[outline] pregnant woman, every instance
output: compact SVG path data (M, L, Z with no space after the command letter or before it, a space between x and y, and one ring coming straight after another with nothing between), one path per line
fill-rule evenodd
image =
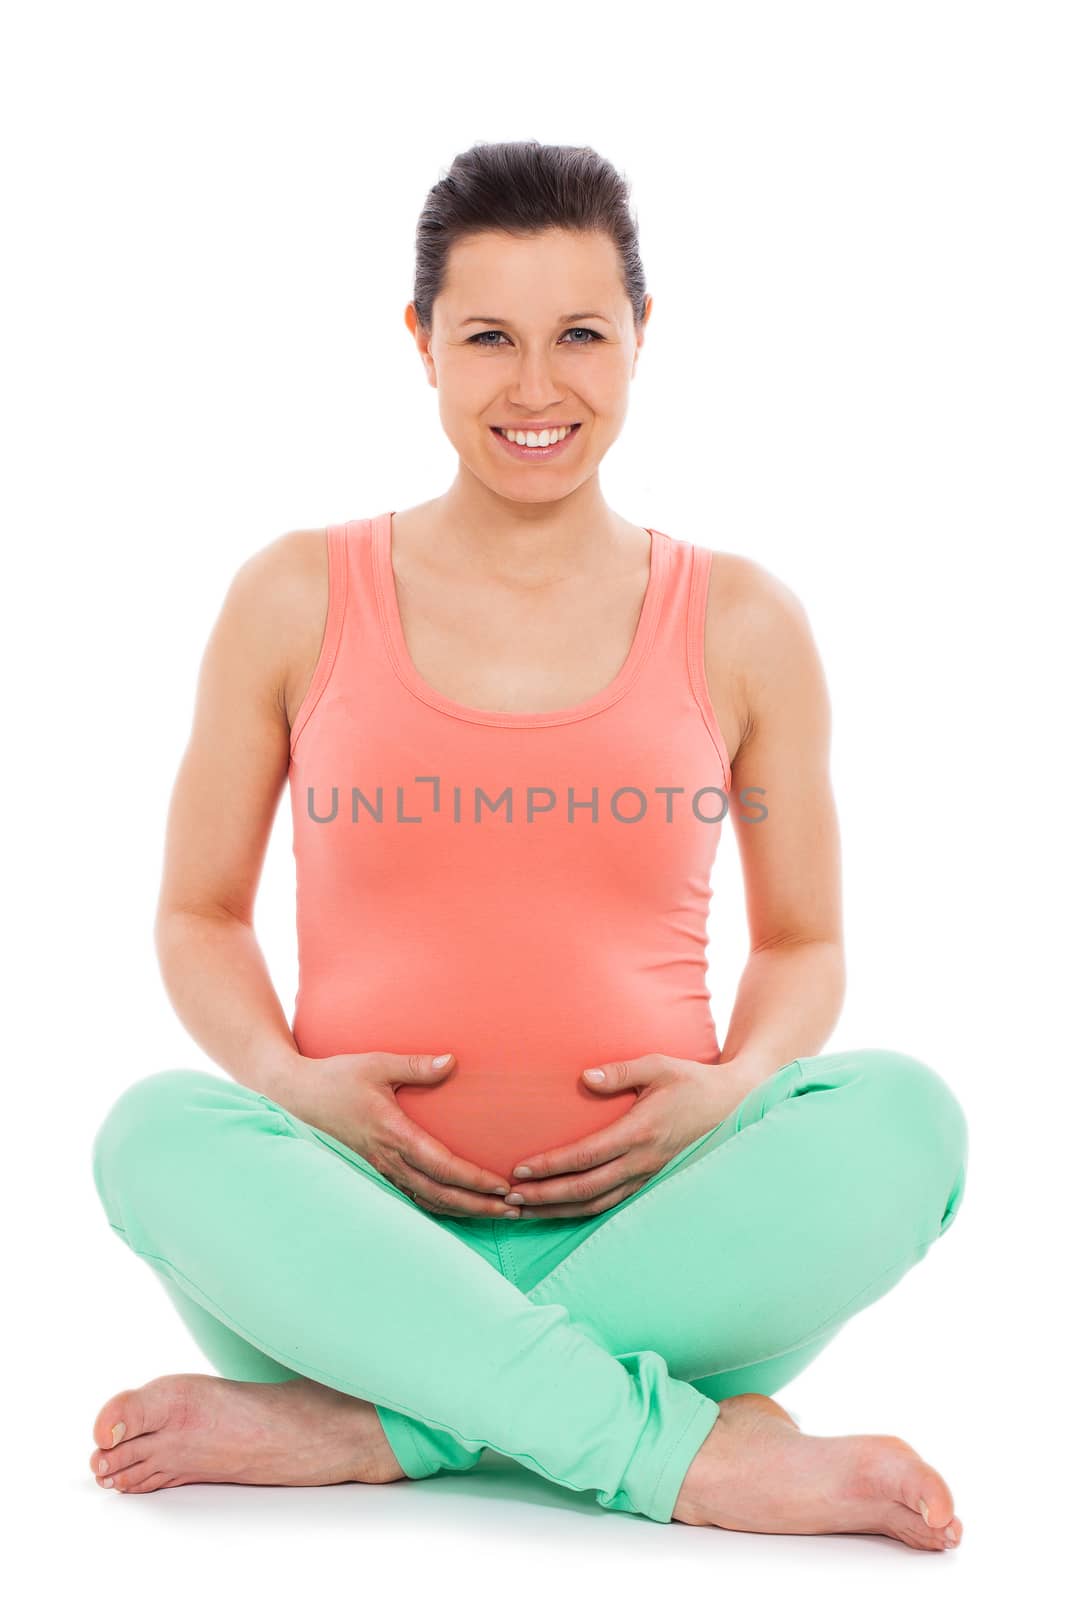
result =
M964 1192L968 1129L955 1095L933 1067L888 1047L820 1053L839 1016L844 990L837 820L828 775L831 716L804 608L756 562L624 520L603 499L599 464L620 434L650 311L625 180L593 150L526 143L472 147L431 191L419 223L414 296L405 314L459 469L439 499L278 538L243 564L204 653L193 729L172 797L156 937L166 988L187 1030L223 1072L163 1069L126 1087L94 1136L93 1175L111 1229L153 1270L218 1375L172 1374L111 1396L95 1418L90 1468L101 1486L135 1494L193 1482L378 1484L476 1468L487 1447L604 1506L653 1519L768 1533L875 1532L930 1551L958 1544L961 1527L946 1480L896 1435L808 1436L771 1396L806 1367L852 1316L890 1290L953 1222ZM724 1043L718 1041L704 969L710 877L725 815L737 829L752 946ZM284 784L292 804L300 972L290 1028L252 927L256 885Z

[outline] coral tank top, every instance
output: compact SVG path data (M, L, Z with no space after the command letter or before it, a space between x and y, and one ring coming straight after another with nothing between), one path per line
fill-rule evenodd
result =
M512 714L464 706L435 691L418 673L405 645L391 560L392 512L328 527L329 604L321 652L291 733L289 774L296 874L299 980L291 1027L301 1054L315 1059L348 1052L454 1053L457 1061L441 1084L398 1086L397 1100L410 1118L455 1153L509 1179L515 1164L598 1131L631 1109L637 1091L598 1096L580 1080L586 1067L656 1052L713 1065L721 1056L705 977L710 878L730 789L729 758L707 690L702 639L711 551L650 528L650 576L630 653L615 678L595 695L566 709Z

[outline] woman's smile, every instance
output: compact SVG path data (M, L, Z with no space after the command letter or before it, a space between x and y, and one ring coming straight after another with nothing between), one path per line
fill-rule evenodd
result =
M491 427L490 431L503 449L514 458L533 462L553 459L564 453L582 425L577 423L569 426L564 433L558 429L546 429L528 434L523 430L509 430L505 432L502 428ZM517 437L508 437L520 433L523 439L535 438L546 442L533 444L518 441Z

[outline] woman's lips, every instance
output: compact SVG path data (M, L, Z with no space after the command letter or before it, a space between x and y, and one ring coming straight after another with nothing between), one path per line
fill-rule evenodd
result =
M531 464L554 459L566 450L579 431L581 424L573 424L564 438L555 444L544 447L532 447L518 444L508 440L500 430L492 427L490 431L501 447L514 459L526 461Z

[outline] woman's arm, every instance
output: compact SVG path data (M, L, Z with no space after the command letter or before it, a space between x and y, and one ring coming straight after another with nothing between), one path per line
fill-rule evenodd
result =
M791 589L753 561L731 556L729 632L742 725L741 743L732 763L731 810L744 875L750 948L720 1059L755 1084L798 1057L819 1054L840 1015L845 989L839 828L830 777L831 710L824 674L805 610ZM764 791L744 799L746 788Z
M301 1059L253 928L254 900L277 806L288 772L290 722L286 702L292 665L310 656L303 678L308 679L324 626L328 592L324 534L304 531L284 535L245 562L232 581L205 650L199 675L192 732L176 779L168 813L162 882L155 926L155 941L165 988L181 1021L206 1054L240 1083L277 1099Z

